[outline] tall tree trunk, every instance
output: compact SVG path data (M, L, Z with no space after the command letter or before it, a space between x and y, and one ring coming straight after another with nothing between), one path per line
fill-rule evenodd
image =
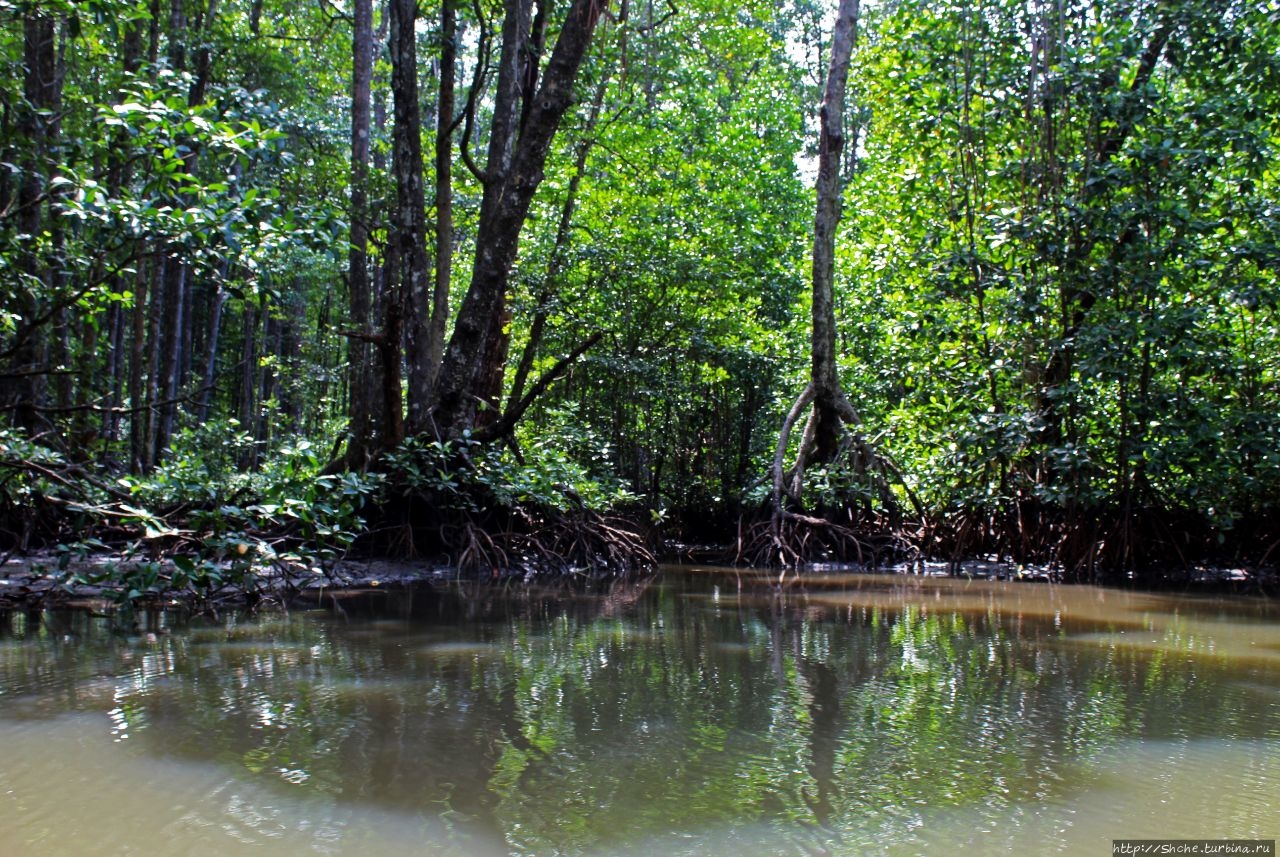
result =
M146 343L149 273L147 256L139 254L131 315L131 341L129 365L128 392L130 407L130 471L136 475L145 473L149 468L149 457L146 444L148 419L146 406L149 402L145 381Z
M595 141L594 134L604 102L609 82L607 75L598 82L581 138L575 148L574 171L567 188L553 245L524 350L513 377L507 410L517 405L524 396L526 383L541 344L548 319L549 307L559 287L559 280L565 265L581 183L585 173L589 155Z
M18 192L16 219L19 233L31 236L17 266L25 279L16 301L23 319L31 326L40 314L40 302L49 285L48 259L42 256L40 239L44 226L44 209L49 189L51 149L54 143L51 118L56 111L59 87L56 53L56 22L54 17L33 7L23 16L23 42L24 64L23 94L26 102L22 107L18 129L27 145ZM16 346L9 357L14 371L7 393L15 424L34 435L48 426L40 410L45 396L47 363L47 331L27 326L17 331Z
M197 420L200 425L205 424L208 420L213 391L216 384L218 347L219 347L223 313L228 294L223 284L229 271L229 267L224 260L221 275L218 280L210 315L204 364L199 397Z
M141 472L148 473L156 463L157 437L160 418L157 408L161 398L160 375L160 356L164 341L164 329L165 295L162 275L167 260L159 260L153 255L147 269L149 280L147 290L150 296L147 324L146 371L146 389L144 402L146 419L144 448L140 463Z
M257 424L257 416L258 404L257 400L258 336L258 320L260 314L250 298L243 301L243 334L240 369L240 393L237 411L241 430L254 435ZM241 452L239 465L242 470L256 469L258 447L256 442Z
M398 264L395 299L401 306L398 315L405 327L406 358L408 367L408 426L414 432L423 428L429 394L426 353L429 337L431 299L428 286L429 267L426 248L424 169L421 145L421 122L417 80L416 23L416 0L391 0L390 51L395 120L393 130L393 170L397 191L397 199L394 234Z
M510 168L500 189L487 184L478 231L472 278L441 366L434 416L434 427L440 436L455 437L475 425L476 393L481 387L483 371L490 365L490 332L502 317L510 274L518 252L519 237L533 197L540 183L551 142L572 100L574 82L603 9L606 0L573 0L512 158Z
M348 293L351 322L357 333L370 332L372 301L368 254L369 234L368 171L370 156L371 89L373 65L373 0L354 0L353 6L350 213L350 244L348 256ZM373 353L369 340L362 336L348 337L349 434L347 460L349 466L362 467L374 449L375 419Z
M781 536L785 474L784 463L790 435L798 419L812 406L791 474L791 486L785 490L798 504L805 470L810 464L832 462L840 453L846 438L857 442L856 459L859 466L874 465L882 460L858 434L861 421L841 388L838 375L834 302L835 242L840 216L844 138L845 94L859 11L859 0L840 0L832 40L830 62L820 112L820 131L812 271L812 321L810 381L785 418L779 436L772 467L773 540L784 565L799 558L794 549L785 544ZM853 430L852 439L845 429L846 425Z
M830 65L820 112L819 168L816 186L816 206L812 271L812 313L811 380L814 390L813 461L830 462L838 452L843 420L851 409L840 387L836 354L836 326L834 305L835 244L840 215L844 137L845 94L859 10L859 0L841 0L832 40Z
M60 158L51 157L49 165L48 216L49 251L47 279L52 297L62 305L69 283L69 274L66 255L67 221L61 214L69 193L66 184L56 183L61 167L54 162ZM71 411L76 388L73 383L71 337L72 327L67 306L63 306L54 315L49 360L55 371L53 382L55 407L58 413L66 414ZM50 93L51 103L48 115L47 137L56 144L61 136L62 96L62 81L65 75L64 61L67 33L67 25L64 17L58 27L58 42L55 48L54 82ZM83 452L82 446L73 439L77 456Z
M161 283L164 311L161 329L163 335L159 369L159 409L153 449L155 460L159 460L167 449L172 435L176 411L176 401L180 388L183 331L186 323L187 264L177 255L177 248L171 248L170 254L163 259Z
M528 53L533 0L505 0L501 51L484 178L485 188L481 211L481 222L492 215L503 199L518 137L528 117L520 105L531 93L536 77L536 67L531 73ZM476 384L470 392L472 401L481 406L469 420L472 426L482 426L495 422L502 393L509 338L506 333L512 317L506 307L506 291L504 287L488 317L481 352L484 362L478 367Z
M457 28L455 0L442 0L440 37L441 43L439 94L435 148L436 185L435 190L436 228L435 277L428 345L425 355L428 386L433 396L444 350L452 275L452 261L454 236L452 175L454 114L456 107L455 89L457 69Z

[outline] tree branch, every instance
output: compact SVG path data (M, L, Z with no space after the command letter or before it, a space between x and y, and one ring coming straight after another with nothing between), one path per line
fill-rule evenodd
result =
M563 357L549 370L541 376L521 399L510 406L498 420L473 434L474 438L482 442L487 442L508 434L534 401L544 393L550 385L562 377L571 365L602 338L603 332L597 331Z

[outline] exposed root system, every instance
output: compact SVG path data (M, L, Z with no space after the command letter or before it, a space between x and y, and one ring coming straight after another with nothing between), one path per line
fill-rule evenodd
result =
M455 568L464 576L483 578L517 576L530 579L558 576L615 576L653 570L658 562L654 551L647 542L645 535L631 521L584 508L564 509L538 506L488 507L484 512L442 508L421 497L427 502L408 503L398 529L403 535L390 548L409 558L428 556Z
M851 520L841 523L821 517L783 510L767 519L741 524L732 561L737 565L790 569L817 562L851 563L870 568L914 558L917 552L909 542L883 522L859 524Z

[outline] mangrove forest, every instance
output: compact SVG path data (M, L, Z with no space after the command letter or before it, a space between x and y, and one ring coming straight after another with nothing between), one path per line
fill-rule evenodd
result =
M495 578L629 572L671 557L766 567L985 559L1074 581L1178 581L1215 571L1263 580L1280 560L1280 5L1250 0L290 0L0 0L0 554L41 557L70 587L123 574L126 598L185 588L209 592L269 568L321 574L347 556L396 557ZM78 558L132 559L85 572Z

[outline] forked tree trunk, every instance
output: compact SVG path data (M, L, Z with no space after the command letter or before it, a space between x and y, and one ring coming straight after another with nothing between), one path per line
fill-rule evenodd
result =
M820 111L820 132L812 272L812 312L811 371L809 383L783 422L773 467L775 516L781 513L785 455L792 429L808 407L813 406L793 471L797 484L808 463L824 463L833 460L839 451L845 423L857 426L857 415L839 385L836 355L836 325L834 307L835 238L840 218L841 168L843 164L845 95L859 9L859 0L841 0L833 33L830 64Z
M503 199L522 123L522 100L527 100L530 85L527 72L526 45L530 42L533 0L504 0L505 12L502 29L501 49L486 163L483 177L485 190L482 202L481 219L492 216ZM487 320L485 337L480 350L484 358L470 396L477 408L470 421L473 427L490 424L495 420L503 385L509 339L504 334L511 321L504 288Z
M476 240L477 249L471 282L455 324L454 332L444 356L438 381L433 427L439 437L456 437L474 426L478 392L483 389L485 369L492 365L492 330L502 317L510 274L518 251L519 239L533 196L540 184L550 144L572 100L574 82L607 0L572 0L542 80L533 99L510 161L511 166L499 188L487 188Z

